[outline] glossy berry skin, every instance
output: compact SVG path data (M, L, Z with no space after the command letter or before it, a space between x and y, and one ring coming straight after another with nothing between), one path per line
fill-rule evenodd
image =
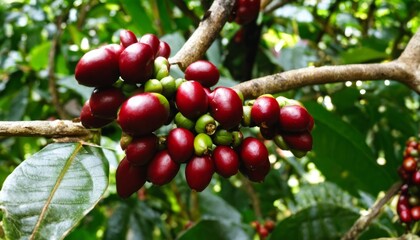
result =
M167 150L163 150L158 152L149 164L147 168L147 180L156 185L160 186L168 183L175 177L179 170L180 165L173 161L170 156Z
M114 119L117 117L117 113L121 105L125 100L125 96L121 90L121 89L113 87L104 87L100 88L95 88L92 93L90 99L90 104L91 110L93 115L97 117L110 119Z
M138 42L136 35L131 31L129 30L125 30L125 29L120 31L120 44L125 48L126 48L131 45Z
M271 220L266 220L264 224L264 227L270 232L272 232L274 230L275 226L275 222Z
M267 140L271 140L274 139L274 138L277 134L277 130L275 126L271 126L267 128L261 127L260 128L260 132L262 137Z
M129 162L133 165L138 166L146 165L147 164L152 160L156 153L158 148L158 140L156 136L157 135L151 134L143 137L135 138L127 145L127 146L125 150L126 157Z
M260 165L253 169L242 168L242 173L247 176L250 181L255 182L263 182L265 178L269 172L271 168L270 162L269 161L267 157Z
M80 115L80 120L83 126L87 128L100 128L104 127L114 121L112 120L114 119L106 119L97 117L92 114L91 109L89 103L89 99L88 102L87 100L82 108Z
M409 223L413 220L411 215L411 211L408 209L404 210L403 210L399 213L399 217L401 221L401 222L408 223Z
M120 126L124 132L130 135L135 136L147 135L156 130L163 125L169 116L169 104L165 97L157 93L140 93L131 97L125 101L122 105L118 114L117 122Z
M169 58L171 52L171 48L170 47L166 42L162 41L160 41L159 46L159 48L157 56L161 56L167 58Z
M124 49L125 48L121 45L117 44L108 44L102 47L103 48L107 49L112 52L119 58L120 55Z
M130 162L126 158L122 158L124 159L119 163L116 173L116 182L117 194L122 198L127 198L131 195L136 192L145 184L146 180L146 175L147 167L136 167L130 164Z
M411 208L410 213L413 221L417 221L420 220L420 207L418 206Z
M288 133L283 133L281 134L285 142L290 149L304 151L308 151L312 150L312 136L309 132L305 131L306 132Z
M236 7L235 11L236 13L235 22L242 25L246 24L254 20L258 17L260 6L260 0L237 0L236 3Z
M166 139L167 148L170 155L173 160L178 163L183 163L188 161L191 157L194 151L194 137L195 137L193 133L187 129L183 128L175 128L170 131Z
M193 81L188 81L183 83L178 87L175 98L177 108L184 116L190 119L194 119L206 113L208 109L208 98L202 86L199 82Z
M263 165L268 161L268 151L266 147L261 141L256 138L252 137L246 137L242 142L239 148L239 156L245 168L250 170L254 170Z
M154 56L157 56L158 54L160 42L159 38L156 35L152 34L145 34L140 38L139 42L142 43L149 45L152 48Z
M405 210L409 210L410 207L409 202L409 197L406 195L400 195L398 199L397 206L397 212L400 213Z
M119 61L119 67L121 76L124 82L131 84L144 83L151 77L153 73L154 55L152 48L149 45L141 43L134 43L129 46L120 54Z
M220 75L219 71L216 66L211 63L211 62L204 60L199 60L197 61L192 63L186 68L185 73L185 79L198 81L203 87L208 88L212 87L213 86L218 82Z
M417 168L417 161L412 157L406 157L403 161L402 166L404 170L410 173L414 172Z
M274 126L278 121L280 108L278 103L275 98L267 96L261 96L256 99L251 109L251 117L254 123L260 126L267 128L271 126Z
M213 154L212 156L214 163L215 168L215 172L222 176L226 178L228 178L234 175L238 172L240 164L239 157L236 152L231 148L227 146L218 146L213 150Z
M119 58L114 52L109 49L105 48L99 48L90 51L83 55L77 64L75 70L75 77L79 84L90 87L99 87L110 86L117 81L120 75L119 66L118 62Z
M236 127L241 123L243 112L242 101L238 95L233 89L224 87L217 87L209 96L209 111L216 121L218 121L223 129L229 130Z
M413 184L416 185L420 185L420 171L415 171L412 175L411 179Z
M298 132L307 130L311 123L310 116L306 109L299 105L288 105L286 106L285 106L280 109L279 118L279 129L283 131L290 132Z
M200 192L204 190L209 184L212 178L214 171L214 165L212 160L210 156L205 155L200 157L194 155L189 161L185 169L185 174L187 183L191 189L196 190L194 191Z

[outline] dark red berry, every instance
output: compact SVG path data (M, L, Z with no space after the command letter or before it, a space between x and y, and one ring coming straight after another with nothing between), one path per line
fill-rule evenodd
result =
M264 227L266 226L260 226L257 230L258 234L260 237L260 238L264 239L269 235L269 231Z
M171 51L171 49L169 45L165 42L164 41L160 41L159 46L158 54L156 55L161 56L167 58L169 58Z
M265 139L270 140L275 139L273 138L277 135L277 131L276 127L272 126L271 126L267 128L261 127L260 126L260 130L261 136Z
M198 118L200 116L206 113L208 109L208 98L202 86L199 82L193 81L188 81L183 83L178 87L175 99L176 101L176 105L179 111L186 117L192 119Z
M194 151L194 134L190 131L184 128L176 128L171 130L168 134L166 141L167 148L169 153L174 161L178 163L183 163L188 161L191 157Z
M258 16L260 8L260 0L237 0L236 3L235 13L236 15L235 22L242 25L246 24L256 19Z
M399 213L399 217L401 221L401 222L408 223L409 223L413 220L412 218L410 209L405 209L407 210L403 210Z
M290 149L304 151L308 151L312 150L312 136L309 132L305 131L304 132L288 133L283 133L281 134L285 142Z
M212 160L210 156L206 155L202 156L193 156L193 158L189 160L185 169L185 174L187 182L190 188L198 192L203 191L209 184L212 178L214 171L214 165Z
M141 43L134 43L129 46L120 54L119 61L119 67L121 76L124 82L131 84L144 83L151 77L153 73L154 55L152 48L149 45Z
M109 49L105 48L98 48L90 51L83 55L79 61L76 66L75 73L75 77L79 84L84 85L90 87L97 87L110 86L117 81L120 75L118 62L119 58L114 52Z
M125 150L126 157L129 162L134 165L146 165L152 160L156 153L158 148L158 140L156 136L157 135L151 134L146 136L133 139L130 144L128 144Z
M211 63L211 62L204 60L199 60L197 61L192 63L186 68L185 73L185 79L198 81L203 87L209 88L213 86L218 82L220 75L219 71L216 66Z
M217 87L209 96L209 113L213 116L215 120L219 122L222 128L229 130L236 127L241 123L243 112L242 101L237 93L233 89L224 87Z
M262 182L266 179L265 178L269 172L271 167L269 160L268 159L268 158L261 163L263 164L258 165L256 168L252 169L244 168L242 169L242 173L247 176L250 181L257 182Z
M313 119L312 115L309 114L309 123L308 128L307 126L308 131L312 131L314 126L314 117Z
M401 194L398 199L397 204L397 212L400 213L405 210L406 210L410 209L409 200L409 199L408 195L402 194Z
M419 221L420 219L420 206L415 206L417 207L413 207L410 211L411 216L413 221Z
M274 97L265 96L261 96L256 99L251 109L251 117L253 121L254 122L259 126L266 128L273 126L278 122L279 118L279 114L280 108L278 103Z
M149 164L147 170L147 179L152 183L160 186L168 183L175 177L179 170L180 165L172 160L167 150L163 150L158 152Z
M136 35L131 31L129 30L125 30L125 29L120 31L120 41L121 45L125 48L133 44L138 42Z
M412 179L411 179L413 184L418 185L420 185L420 171L416 170L418 171L415 171L412 175Z
M131 165L129 161L125 158L119 163L116 173L116 186L118 195L123 198L127 198L131 195L136 192L145 184L146 180L146 173L147 169L144 167L136 167Z
M112 52L119 58L120 55L124 49L125 48L121 45L117 44L108 44L104 46L101 48L105 48L111 51Z
M412 174L408 172L403 168L402 164L401 167L400 165L397 171L399 176L400 176L401 180L406 181L408 181L410 179L411 175Z
M220 175L226 178L227 178L234 175L238 172L240 163L239 158L236 152L231 148L227 146L217 146L213 151L213 155L212 155L215 167L215 171Z
M106 119L97 117L92 114L91 109L89 103L89 99L88 102L87 100L82 108L80 115L80 120L83 126L87 128L100 128L104 127L114 121L112 120L114 119Z
M245 168L251 170L256 169L260 166L265 165L268 160L268 151L266 147L262 142L257 139L253 137L246 137L242 142L239 148L239 156Z
M139 93L126 100L122 105L119 112L117 120L123 131L130 135L136 136L137 135L146 135L156 130L163 125L166 121L169 115L169 104L165 97L159 94L155 93Z
M417 161L412 157L408 157L404 159L402 165L403 169L408 172L411 173L415 171L416 171L417 167Z
M140 38L139 42L142 43L149 45L152 49L155 57L158 54L160 42L159 38L156 35L152 34L145 34Z
M121 89L113 87L103 87L101 88L96 88L94 89L90 98L90 103L91 111L94 116L103 118L114 119L117 117L117 113L121 105L125 100L125 96L121 90Z
M299 132L308 130L308 126L309 127L311 122L310 118L310 114L308 113L306 109L299 105L289 105L285 106L280 109L279 120L279 129L286 132Z
M274 230L275 226L275 222L271 220L266 220L264 224L264 227L270 232L272 232Z

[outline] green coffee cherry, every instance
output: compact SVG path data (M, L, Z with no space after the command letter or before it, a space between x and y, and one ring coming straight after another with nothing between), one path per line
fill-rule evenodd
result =
M235 148L239 146L242 142L243 139L243 135L241 131L234 131L232 132L233 138L232 147Z
M308 151L303 151L299 150L291 149L292 154L297 158L301 158L305 156L306 156L307 152Z
M154 76L159 80L169 75L169 70L170 66L168 61L166 58L162 57L157 57L154 61Z
M224 129L220 129L216 131L212 137L213 139L213 143L217 145L222 145L229 146L232 144L233 140L233 136L232 132L230 132Z
M215 119L209 114L204 114L198 118L195 124L195 131L198 133L205 133L209 135L213 135L215 132L217 127Z
M242 92L238 90L235 89L235 91L238 95L242 102L243 104L244 100L244 97Z
M177 78L176 80L175 78L176 89L178 89L178 88L182 83L188 81L185 79L181 78Z
M252 106L243 106L243 115L241 123L242 126L248 127L252 126L252 122L251 113Z
M212 140L210 136L204 133L199 133L194 139L194 149L195 153L197 156L201 156L205 154L207 154L211 151L213 144Z
M147 92L162 93L163 89L162 83L159 80L155 79L149 79L144 85L144 91Z
M129 135L123 132L120 139L120 145L122 150L125 150L127 146L131 143L132 139L133 138Z
M160 81L162 85L163 89L162 94L169 98L173 96L177 90L175 80L172 76L167 76L163 78Z
M283 138L280 134L278 134L273 138L274 142L277 146L278 147L283 150L289 150L289 148Z
M192 120L188 118L183 115L181 114L183 113L178 112L175 116L174 121L177 126L178 127L187 129L193 131L195 127L195 122Z

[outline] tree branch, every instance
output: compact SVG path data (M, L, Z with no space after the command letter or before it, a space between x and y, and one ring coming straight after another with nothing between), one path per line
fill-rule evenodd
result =
M341 239L342 240L346 240L357 239L358 235L364 231L370 224L379 214L384 205L388 203L393 196L397 194L400 189L402 185L402 182L398 182L393 185L390 188L386 193L384 197L382 198L371 207L369 213L366 215L360 217L354 224L351 228Z
M201 59L204 54L211 45L219 33L226 22L235 2L234 0L215 0L207 12L204 16L198 27L187 41L179 51L169 60L171 64L178 64L181 69L185 69L188 65L197 60Z

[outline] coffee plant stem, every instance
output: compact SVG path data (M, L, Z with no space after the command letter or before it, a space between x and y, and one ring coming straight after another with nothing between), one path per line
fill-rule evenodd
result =
M262 219L263 217L260 204L259 197L258 197L252 184L248 179L241 175L242 185L244 189L250 198L252 207L253 207L254 212L256 219Z

